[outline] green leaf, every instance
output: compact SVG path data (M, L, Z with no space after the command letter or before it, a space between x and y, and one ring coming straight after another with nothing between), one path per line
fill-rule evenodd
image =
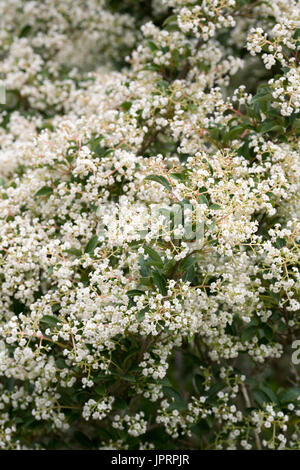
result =
M98 236L96 235L92 237L87 244L85 249L85 253L90 254L92 254L94 251L98 243Z
M15 383L15 379L12 377L11 377L7 380L6 385L6 387L9 392L12 392L14 388Z
M160 66L156 64L151 63L153 64L148 64L143 67L142 70L158 71L160 70Z
M61 305L58 303L56 303L52 305L51 308L53 313L54 313L60 309Z
M250 326L246 328L242 331L241 338L241 340L243 343L247 341L250 341L257 333L257 327L255 326Z
M177 180L182 182L186 182L188 179L188 173L187 171L183 171L179 173L171 173L171 177Z
M132 105L132 102L128 101L126 101L121 104L121 108L126 112L128 112L130 109Z
M294 387L286 391L280 393L279 396L280 403L285 404L287 404L293 402L297 402L300 395L300 388Z
M53 273L54 267L55 266L51 266L51 268L50 266L47 272L47 276L51 275Z
M66 253L71 254L77 257L81 257L82 255L82 251L74 247L69 248L71 249L66 250Z
M76 441L80 444L83 449L92 449L93 447L93 443L86 435L79 431L75 433L74 437Z
M140 283L145 286L147 287L151 287L152 286L152 282L150 278L151 277L141 277L140 279Z
M167 287L166 289L167 280L165 276L157 271L154 271L152 275L153 281L154 283L158 288L160 292L163 296L166 296L167 294Z
M166 91L168 90L169 86L169 82L168 82L165 80L160 80L156 83L158 87L161 91L167 92Z
M210 389L208 393L208 395L209 399L210 399L216 396L218 392L222 391L225 387L226 389L226 383L223 381L222 381L214 384Z
M105 395L106 391L106 388L102 385L98 385L95 387L95 391L97 395L101 396Z
M173 389L174 388L168 387L163 387L163 391L166 396L167 397L173 400L170 405L169 408L169 410L178 409L178 410L182 410L186 408L186 405L184 401L178 392Z
M270 291L270 295L272 299L274 299L275 302L272 302L276 304L280 301L281 295L281 293L280 292L276 292L276 293L272 291Z
M296 39L300 38L300 28L297 28L295 31L293 38Z
M211 222L210 224L206 223L207 226L209 231L212 232L213 232L214 228L215 230L216 224L216 220L217 219L213 218L209 221Z
M67 366L65 362L62 358L57 358L59 359L56 359L55 363L58 368L61 369L67 368Z
M262 383L259 384L259 389L263 392L264 392L266 396L270 399L270 401L276 404L278 403L278 400L276 395L273 390L269 387L265 385Z
M265 120L260 130L260 133L263 134L274 131L283 132L284 132L284 128L276 123L276 122L268 120Z
M283 238L278 237L276 240L276 246L279 250L280 249L286 246L286 240Z
M130 290L126 292L126 294L128 297L132 297L144 295L145 293L145 292L141 290L133 289L134 290Z
M134 377L130 375L126 375L122 376L123 379L124 380L131 383L136 383L137 381L138 380Z
M239 137L243 132L245 129L245 127L243 126L235 126L226 133L224 137L224 141L226 142L234 140Z
M209 207L210 209L215 210L220 210L221 208L221 206L217 204L211 204Z
M200 194L198 198L199 203L202 204L206 204L208 207L209 203L208 200L205 195L201 194Z
M258 91L256 95L251 99L251 103L249 104L255 104L256 102L260 102L267 101L272 99L272 96L270 92L270 88L267 86L262 86L258 88Z
M180 262L178 267L180 271L181 272L183 273L187 271L193 266L194 266L197 261L197 260L194 256L190 255L188 256L182 260Z
M163 27L169 25L171 23L177 23L177 15L175 14L170 16L163 22Z
M46 315L41 318L40 322L45 324L51 327L56 327L60 322L58 318L48 315Z
M162 259L158 253L155 250L148 246L144 246L144 250L149 256L156 264L157 266L162 268L164 265Z
M40 189L40 190L35 193L34 197L47 196L48 196L53 193L53 189L51 187L45 186Z
M154 181L164 186L166 189L171 190L172 190L172 187L166 178L162 176L156 175L150 175L145 178L145 180L147 180Z
M124 410L128 408L128 402L124 399L117 397L115 400L114 405L114 409L119 410Z
M25 25L20 32L19 35L20 38L27 37L31 31L32 30L32 26L30 25Z
M293 128L297 130L299 130L300 128L300 119L298 118L294 120L293 124Z
M144 318L147 311L148 313L149 309L149 306L146 307L138 312L137 317L137 318L139 322L143 321Z
M218 141L220 140L221 131L220 128L216 127L211 127L213 128L208 129L210 136L213 140Z
M196 374L194 378L195 385L197 389L197 390L200 395L204 393L204 389L205 381L204 377L198 374Z
M268 325L264 325L262 329L263 331L264 337L267 338L268 341L272 341L273 339L274 334L272 328Z
M266 394L263 391L259 390L254 390L253 393L253 397L257 404L261 407L266 403L269 403L270 401L270 400Z
M147 46L149 47L152 52L155 52L159 50L159 49L155 44L154 42L150 41L146 41Z

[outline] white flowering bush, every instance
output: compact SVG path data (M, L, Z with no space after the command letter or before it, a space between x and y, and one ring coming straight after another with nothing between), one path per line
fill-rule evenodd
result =
M300 70L299 66L300 6L298 0L122 0L44 0L0 0L0 79L6 91L6 102L0 108L0 449L300 449L300 380L296 347L300 345L299 295L300 217Z

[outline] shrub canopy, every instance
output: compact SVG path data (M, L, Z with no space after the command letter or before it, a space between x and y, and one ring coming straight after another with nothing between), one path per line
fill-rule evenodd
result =
M300 3L296 0L157 0L151 1L79 0L12 1L0 0L0 72L7 99L0 110L0 449L299 449L300 393L298 359L300 325L299 318L300 71L298 51L300 43Z

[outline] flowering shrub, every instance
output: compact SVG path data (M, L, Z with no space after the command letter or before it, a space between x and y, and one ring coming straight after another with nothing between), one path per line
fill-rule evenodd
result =
M131 0L44 0L0 0L0 33L1 77L6 90L6 103L0 107L0 449L300 449L300 381L295 345L300 337L299 304L300 178L300 72L298 51L300 43L300 3L296 0L156 0L152 2Z

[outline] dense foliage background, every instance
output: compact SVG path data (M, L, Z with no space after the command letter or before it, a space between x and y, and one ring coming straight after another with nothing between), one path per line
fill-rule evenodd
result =
M0 449L300 449L299 318L300 71L299 67L300 7L298 0L121 0L0 0L0 77L6 90L6 102L0 109Z

